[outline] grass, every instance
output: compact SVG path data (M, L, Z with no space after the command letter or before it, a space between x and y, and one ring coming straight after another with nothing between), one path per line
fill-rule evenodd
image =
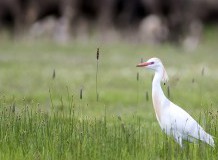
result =
M166 94L170 91L170 99L190 113L203 127L208 132L217 138L218 114L218 90L216 86L218 78L217 70L218 48L217 44L218 31L205 31L205 38L197 49L192 52L165 44L161 46L147 46L140 44L102 44L94 42L87 44L76 43L65 45L59 45L49 42L21 42L1 41L0 46L0 130L0 159L102 159L215 159L218 155L217 147L214 149L203 143L194 144L186 142L183 149L171 138L162 133L156 120L151 100L151 85L152 73L135 67L138 62L155 56L161 58L170 77L170 81L163 88ZM98 69L96 73L96 48L100 46L100 58L98 62ZM96 86L99 97L96 101ZM98 76L96 85L96 75Z

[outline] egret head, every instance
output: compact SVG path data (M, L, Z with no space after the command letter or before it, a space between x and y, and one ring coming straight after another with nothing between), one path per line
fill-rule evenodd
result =
M148 60L149 61L143 62L138 64L137 67L143 67L151 69L160 74L162 74L162 81L164 82L168 81L168 76L164 67L160 59L158 58L152 58Z

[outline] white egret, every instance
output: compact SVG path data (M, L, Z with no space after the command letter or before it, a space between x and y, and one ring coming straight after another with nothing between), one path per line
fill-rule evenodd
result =
M160 59L156 58L152 58L147 61L148 62L143 62L138 64L137 67L143 67L148 68L154 71L155 73L152 84L152 95L153 105L156 115L156 117L162 130L168 135L169 135L173 136L176 142L182 147L183 143L183 140L186 140L192 142L196 140L200 140L208 144L213 147L215 147L214 141L212 136L204 131L204 130L187 112L172 102L165 96L163 91L161 87L161 81L165 82L168 80L168 76L166 71Z

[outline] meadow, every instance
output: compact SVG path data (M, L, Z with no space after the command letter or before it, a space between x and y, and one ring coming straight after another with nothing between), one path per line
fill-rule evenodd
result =
M142 44L114 43L105 43L94 41L81 43L77 42L61 45L46 41L23 41L0 40L0 160L14 160L33 159L37 160L46 159L111 159L197 159L218 159L218 150L200 142L196 144L185 142L182 149L171 137L167 137L161 130L155 116L151 99L151 84L153 73L144 69L136 68L136 64L143 59L144 61L152 57L159 57L163 61L169 76L169 82L162 86L167 96L174 102L183 108L189 113L202 125L205 130L215 137L216 147L218 134L217 128L218 124L218 59L217 30L213 29L205 31L202 41L196 50L188 51L178 46L173 46L169 44L165 44L158 46L147 46ZM99 48L99 59L97 65L96 54L97 48Z

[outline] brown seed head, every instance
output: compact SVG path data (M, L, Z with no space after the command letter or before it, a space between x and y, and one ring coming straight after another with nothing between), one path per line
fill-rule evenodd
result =
M97 54L96 57L98 61L99 58L99 48L97 48Z

